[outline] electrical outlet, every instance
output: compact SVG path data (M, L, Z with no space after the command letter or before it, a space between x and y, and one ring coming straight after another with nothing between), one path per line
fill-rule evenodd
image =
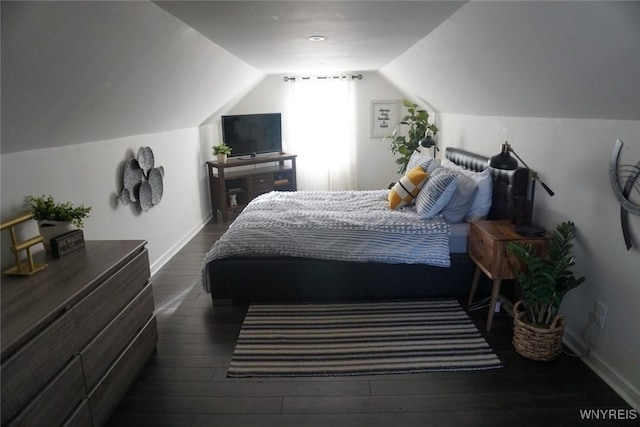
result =
M606 305L599 301L596 301L596 302L593 314L594 320L597 326L602 329L604 328L607 313L608 309Z

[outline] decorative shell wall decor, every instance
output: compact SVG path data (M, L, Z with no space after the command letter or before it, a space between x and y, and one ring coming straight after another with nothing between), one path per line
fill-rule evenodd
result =
M629 165L619 165L619 159L621 150L623 146L623 141L617 140L611 153L610 168L610 179L614 194L621 204L620 217L622 230L627 250L631 248L633 244L629 227L628 214L640 215L640 203L632 201L634 191L640 195L640 161L635 166Z
M142 210L146 212L152 207L158 205L162 199L163 191L164 168L161 166L155 168L155 162L154 155L150 147L141 147L138 151L136 158L132 158L127 161L125 165L123 177L123 188L118 197L121 202L125 205L139 201Z

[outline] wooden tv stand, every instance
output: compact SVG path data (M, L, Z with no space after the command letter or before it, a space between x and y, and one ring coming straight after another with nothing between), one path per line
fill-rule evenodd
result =
M217 217L217 211L221 212L223 222L227 221L230 213L238 213L253 199L261 194L276 190L281 191L297 191L296 174L296 155L281 153L250 158L229 158L226 162L222 163L215 160L206 162L208 171L212 213ZM235 194L236 205L232 205L231 200Z

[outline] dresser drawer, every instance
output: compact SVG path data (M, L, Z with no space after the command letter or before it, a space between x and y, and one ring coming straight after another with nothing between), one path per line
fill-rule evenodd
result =
M41 389L79 350L79 346L76 340L76 325L71 312L67 312L42 331L7 360L2 362L1 373L2 421L3 425L17 414Z
M152 316L154 309L154 304L151 284L149 283L137 297L98 335L91 342L80 354L84 370L86 387L89 391L107 370L120 353Z
M63 424L62 427L84 427L91 426L92 424L91 414L89 406L88 399L84 398L81 403L76 409Z
M75 307L73 311L79 331L78 336L79 342L83 345L87 344L100 331L142 290L147 283L150 274L147 250L145 249L89 295Z
M30 403L27 407L22 410L15 419L11 422L10 426L57 426L61 424L81 401L86 394L81 363L79 357L75 357Z
M106 374L89 394L89 400L94 426L103 425L127 391L146 362L153 353L157 340L157 329L155 315L145 326L125 350Z
M263 174L253 175L251 178L252 192L254 197L261 194L269 192L274 190L274 185L273 174L267 173Z

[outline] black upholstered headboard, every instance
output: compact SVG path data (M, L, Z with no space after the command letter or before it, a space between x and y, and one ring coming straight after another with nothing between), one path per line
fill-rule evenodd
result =
M516 197L522 197L526 198L529 181L529 171L524 168L519 168L515 170L501 170L488 167L489 158L457 148L448 147L445 151L445 157L454 163L466 169L478 172L483 171L488 168L493 179L493 197L491 210L488 215L488 219L509 219L511 215L509 211L509 203Z

